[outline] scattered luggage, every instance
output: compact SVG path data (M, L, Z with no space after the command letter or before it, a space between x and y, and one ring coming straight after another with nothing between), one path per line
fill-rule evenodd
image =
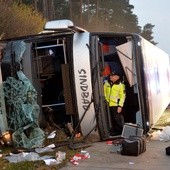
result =
M137 124L125 123L125 125L124 125L121 137L125 138L129 138L131 136L143 136L143 129L138 125Z
M123 139L122 142L122 149L121 154L124 155L133 156L137 156L141 154L146 151L146 138L143 136L131 136L127 139Z
M147 137L143 136L143 129L139 126L135 124L132 124L128 123L130 124L125 124L123 128L122 135L123 138L122 143L122 147L121 154L124 155L133 156L137 156L146 151L146 138Z

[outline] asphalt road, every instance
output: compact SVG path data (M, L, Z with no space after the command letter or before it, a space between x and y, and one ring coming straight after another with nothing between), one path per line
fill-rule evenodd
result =
M90 158L86 159L80 160L78 165L75 165L69 161L65 167L61 168L61 170L113 170L130 170L134 169L139 170L170 170L170 156L167 156L166 153L165 148L169 146L170 146L170 140L166 141L155 140L151 140L148 136L147 140L146 145L146 151L140 155L135 157L136 156L126 156L122 155L119 153L112 152L113 150L113 145L109 145L105 142L107 141L102 142L98 142L94 143L89 147L84 150L90 154ZM160 127L170 127L170 109L167 109L163 115L157 123L156 127L162 128ZM170 138L170 134L168 134L169 136Z
M147 140L146 147L146 152L145 152L138 156L124 156L118 153L115 153L111 152L113 147L113 145L109 145L105 142L101 142L93 143L91 147L84 149L90 154L90 158L86 159L80 160L78 165L75 165L70 162L68 162L66 166L60 169L63 170L112 170L110 169L117 170L130 170L134 169L141 170L153 170L151 169L158 170L170 170L170 156L167 156L165 150L166 147L170 146L170 142L160 141Z

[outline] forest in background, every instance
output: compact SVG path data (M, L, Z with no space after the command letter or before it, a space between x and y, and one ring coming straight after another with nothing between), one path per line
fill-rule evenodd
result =
M89 31L101 31L124 32L137 33L155 45L158 44L154 41L153 32L154 25L147 23L142 28L139 24L137 15L133 13L134 6L129 3L129 0L0 0L0 11L1 9L0 18L0 39L9 38L20 36L35 34L43 30L43 27L46 21L64 19L68 19L72 20L74 24L85 29Z

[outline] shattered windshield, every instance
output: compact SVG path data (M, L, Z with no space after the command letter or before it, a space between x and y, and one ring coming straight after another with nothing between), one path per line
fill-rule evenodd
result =
M38 117L40 112L40 108L38 104L37 103L37 93L35 89L32 85L28 78L25 76L21 69L21 65L22 57L26 48L26 44L22 41L18 41L14 42L9 42L6 47L4 59L2 60L2 64L9 65L10 65L12 61L12 66L20 65L14 69L13 70L13 66L12 69L13 74L10 75L6 74L5 80L3 83L3 88L5 100L6 108L7 122L9 131L11 131L14 144L18 147L31 148L32 146L36 147L37 146L41 146L43 142L44 138L44 132L39 128L38 123Z

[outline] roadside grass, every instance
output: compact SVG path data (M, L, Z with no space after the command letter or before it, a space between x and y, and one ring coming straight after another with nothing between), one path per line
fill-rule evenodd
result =
M10 163L7 159L6 161L5 156L9 155L15 150L22 150L19 148L15 148L12 146L0 146L1 153L2 157L0 157L0 169L5 170L55 170L65 166L66 164L74 154L80 151L80 149L71 149L68 147L69 143L69 140L67 136L63 131L54 129L47 130L46 132L46 134L48 130L48 134L53 131L56 130L56 137L52 139L47 139L47 137L44 141L44 146L50 145L51 144L55 144L56 147L55 147L53 152L47 152L39 154L39 156L49 155L55 157L57 152L59 151L64 152L66 153L66 157L64 161L62 163L54 165L46 165L44 161L25 161L14 163ZM76 139L77 141L81 140L81 137L80 139Z
M160 128L160 129L167 126L170 126L170 109L166 109L165 111L155 125L155 128Z

